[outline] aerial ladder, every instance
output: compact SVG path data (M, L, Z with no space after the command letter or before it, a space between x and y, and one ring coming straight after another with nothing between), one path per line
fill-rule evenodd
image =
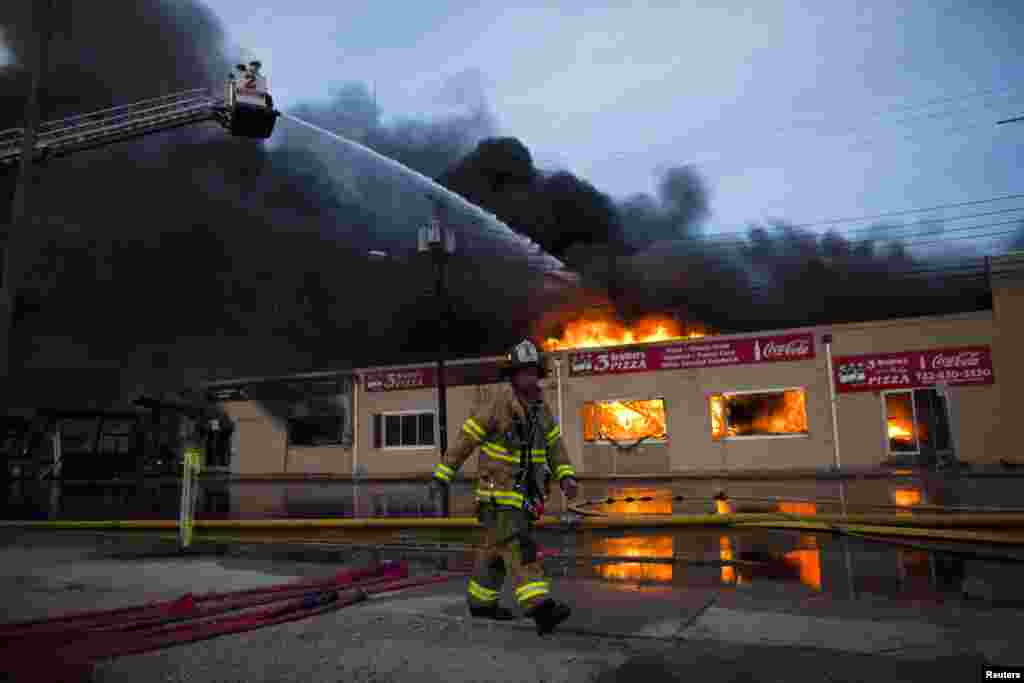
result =
M227 81L225 97L218 97L206 89L194 89L43 123L39 126L33 161L44 161L82 151L185 126L207 122L216 122L236 136L263 139L270 137L279 112L273 108L273 102L263 79L258 90L247 88L245 80L232 78ZM0 131L0 168L16 165L20 160L24 128L14 128Z

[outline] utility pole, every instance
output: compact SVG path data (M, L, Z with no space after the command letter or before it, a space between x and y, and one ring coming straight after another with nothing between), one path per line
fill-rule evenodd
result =
M447 415L445 361L449 351L448 337L449 333L448 317L449 309L447 282L447 266L449 258L455 251L455 243L454 234L450 232L445 224L444 208L439 197L430 197L432 204L432 218L429 226L421 228L419 232L419 252L431 254L435 268L435 296L438 303L438 332L439 352L437 364L439 445L442 458L446 452L448 446L447 433ZM442 501L442 516L449 517L450 509L447 494Z
M2 256L0 263L0 336L3 340L4 346L0 363L0 378L10 378L16 364L13 333L15 308L19 283L19 269L12 254L17 246L18 234L30 234L33 220L29 208L29 198L33 177L33 160L40 122L40 91L43 77L48 68L48 50L53 31L52 20L56 0L38 0L31 3L30 55L28 61L31 83L26 103L19 172L17 177L9 224L0 237ZM11 382L2 382L9 387ZM5 403L9 399L2 397Z

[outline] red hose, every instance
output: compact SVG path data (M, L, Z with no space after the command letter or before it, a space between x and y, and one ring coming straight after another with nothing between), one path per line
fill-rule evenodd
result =
M167 624L180 619L177 615L154 623L125 622L130 631L93 630L78 625L62 631L36 633L31 636L8 641L0 647L0 673L14 674L17 682L23 674L31 680L72 681L79 683L89 673L91 660L141 653L228 634L239 633L330 612L366 599L369 595L443 582L467 572L439 576L410 579L405 562L391 568L391 577L386 576L352 587L351 573L339 574L330 587L307 591L302 598L233 616L210 619L217 607L207 608L187 623ZM112 611L120 615L132 612L132 608L96 613L110 616ZM47 623L66 622L68 618L57 618ZM395 574L404 577L396 580Z
M292 592L298 589L314 590L318 587L340 587L350 585L355 582L405 570L403 563L385 563L368 568L339 571L334 576L306 579L269 586L230 592L214 592L197 595L189 593L177 599L147 603L143 605L107 610L92 610L73 612L63 615L0 625L0 641L10 637L18 637L37 630L49 632L63 624L87 627L118 623L121 617L130 615L136 618L144 618L149 615L157 616L162 615L188 613L199 603L258 595Z
M44 638L54 646L80 638L88 632L126 631L150 628L179 621L207 619L212 616L282 601L316 593L306 586L297 586L291 589L267 595L243 595L216 602L210 605L203 605L193 602L185 603L181 600L174 602L171 610L166 610L128 614L121 614L89 620L70 622L43 623L15 633L0 634L0 647L11 641L28 638L39 639ZM405 578L408 572L389 568L380 576L369 578L359 584L360 588ZM339 582L334 585L324 585L325 590L336 590L348 586L347 582Z

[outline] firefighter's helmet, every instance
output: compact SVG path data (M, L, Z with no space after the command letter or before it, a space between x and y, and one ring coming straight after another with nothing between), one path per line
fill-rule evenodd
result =
M502 370L505 377L509 377L520 369L528 367L536 367L539 371L542 378L547 375L547 369L541 358L540 354L535 344L529 340L524 340L515 346L506 357Z

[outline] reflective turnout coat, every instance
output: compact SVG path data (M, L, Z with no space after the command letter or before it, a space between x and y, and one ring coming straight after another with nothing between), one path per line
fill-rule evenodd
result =
M495 397L472 414L464 423L457 442L444 456L434 471L434 477L447 484L476 449L480 450L479 472L476 492L477 500L483 503L492 502L498 506L522 509L524 502L522 494L514 489L520 471L522 445L517 423L526 423L525 409L508 384L501 386ZM576 474L562 443L560 426L544 403L539 413L539 423L535 429L529 455L537 474L547 463L556 481Z
M467 599L471 607L488 607L496 604L507 573L513 577L517 602L527 613L549 596L550 587L538 560L532 534L532 520L524 510L523 494L514 487L520 474L522 448L528 447L535 475L542 478L545 463L557 481L576 474L562 444L560 427L545 404L537 413L538 422L533 431L533 442L525 445L517 421L521 424L526 420L525 410L509 385L503 385L495 398L476 411L465 421L458 441L435 468L434 477L447 484L475 450L481 451L476 495L480 508L480 520L485 528L483 545L478 549L475 569L468 586ZM538 481L537 491L543 491L543 481Z

